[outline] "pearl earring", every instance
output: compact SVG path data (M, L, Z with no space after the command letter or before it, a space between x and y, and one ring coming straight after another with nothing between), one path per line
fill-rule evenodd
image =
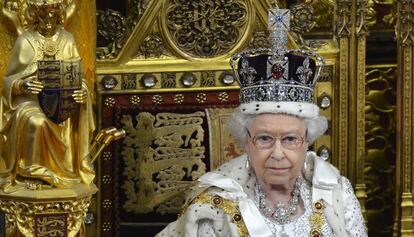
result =
M249 169L250 168L250 164L248 163L250 163L250 159L248 155L246 161L245 165L246 169Z

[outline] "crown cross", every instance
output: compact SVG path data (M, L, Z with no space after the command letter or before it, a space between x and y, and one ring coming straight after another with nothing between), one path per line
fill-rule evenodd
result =
M270 35L269 33L269 42L272 48L272 52L275 57L275 60L280 60L282 59L287 48L288 39L287 35L290 28L290 10L286 9L271 9L269 12L269 18L268 23Z
M288 79L288 62L285 55L287 48L288 37L287 36L290 26L290 11L287 9L271 9L269 12L269 24L268 22L270 32L269 37L269 42L271 46L272 55L269 57L267 67L267 78L277 81L284 81Z

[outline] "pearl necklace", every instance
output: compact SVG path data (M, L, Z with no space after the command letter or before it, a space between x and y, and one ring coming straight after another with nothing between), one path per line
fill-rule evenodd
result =
M282 229L280 235L282 237L288 237L285 231L285 224L287 224L291 221L291 217L297 213L299 201L300 187L302 181L302 177L298 177L295 182L293 191L291 192L292 197L289 202L289 206L286 208L284 203L280 202L282 201L277 202L274 208L270 207L266 204L266 196L256 180L255 192L256 200L256 204L264 215L270 219L275 220L278 224L282 225Z

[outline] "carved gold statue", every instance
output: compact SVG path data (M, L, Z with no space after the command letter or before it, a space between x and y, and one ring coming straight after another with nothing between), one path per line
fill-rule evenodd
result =
M11 56L8 70L4 79L3 98L3 104L5 120L0 133L3 144L0 155L3 160L0 164L0 186L6 192L11 192L22 187L35 187L39 185L47 185L60 188L67 188L80 183L91 184L95 175L89 159L89 150L93 131L95 127L92 114L91 97L87 86L84 81L80 90L75 90L72 96L75 102L80 105L77 113L60 123L54 123L46 117L39 104L38 95L43 90L44 86L42 82L38 80L38 61L45 60L81 60L73 36L62 28L66 15L63 0L28 0L29 25L31 26L18 37L14 46Z
M119 139L125 135L125 131L114 128L102 129L93 140L92 136L95 128L92 112L92 98L86 82L82 79L81 59L73 36L63 28L63 23L74 10L75 6L73 0L9 0L2 3L2 14L11 19L19 35L12 50L7 72L3 80L3 91L1 92L0 115L0 210L6 214L6 236L12 237L59 236L78 237L85 236L85 227L83 222L90 204L92 195L98 190L93 182L95 175L92 164L104 148L113 140ZM21 12L28 12L23 17Z

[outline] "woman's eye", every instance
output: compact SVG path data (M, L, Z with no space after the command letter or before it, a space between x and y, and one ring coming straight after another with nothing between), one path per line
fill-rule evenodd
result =
M286 143L291 144L297 143L299 139L297 136L286 136L282 138L282 142Z
M274 138L271 136L265 135L261 135L257 137L257 141L260 142L265 143L269 143L273 142Z

